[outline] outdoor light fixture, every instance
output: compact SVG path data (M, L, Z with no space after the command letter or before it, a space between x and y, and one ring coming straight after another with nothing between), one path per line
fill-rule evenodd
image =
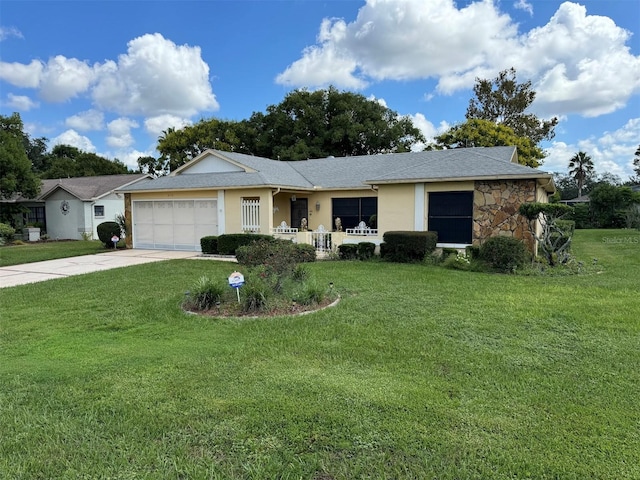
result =
M321 202L317 201L315 207L316 207L316 211L319 211L320 209L320 203Z
M291 201L294 202L296 201L296 196L295 194L291 196Z

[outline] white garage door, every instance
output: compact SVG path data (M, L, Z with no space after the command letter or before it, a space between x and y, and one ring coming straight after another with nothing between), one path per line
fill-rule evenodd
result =
M201 251L200 239L205 236L218 234L217 217L217 200L165 200L161 201L133 201L133 242L134 248L146 248L153 249Z

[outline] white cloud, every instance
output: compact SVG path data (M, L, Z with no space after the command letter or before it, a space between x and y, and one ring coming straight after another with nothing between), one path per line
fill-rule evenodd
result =
M179 46L157 33L144 35L129 41L127 53L119 56L117 64L109 61L100 69L98 81L92 93L94 100L99 107L127 115L137 115L152 116L167 114L190 116L204 110L217 110L219 106L212 91L209 81L209 66L202 60L200 47Z
M538 114L545 116L579 113L589 117L615 111L625 105L631 95L640 91L640 57L632 54L626 44L631 34L619 27L608 17L588 15L585 7L569 2L562 3L547 24L523 33L518 32L518 25L506 14L499 11L499 3L488 0L473 2L459 9L453 0L367 0L354 21L349 23L342 19L326 19L322 22L316 45L305 48L301 58L290 65L275 79L279 84L313 87L331 84L345 88L363 88L373 81L438 78L437 93L446 94L472 87L476 78L493 78L499 71L512 67L516 68L520 80L531 79L537 95L535 106ZM521 0L515 5L528 11L530 3Z
M448 130L451 126L445 121L441 121L437 127L421 113L417 113L414 115L408 115L415 127L419 129L426 139L426 144L419 142L412 147L412 151L422 151L428 143L433 143L434 137Z
M122 117L108 123L107 128L109 132L106 141L109 146L113 148L124 149L129 147L134 144L134 139L130 129L138 128L139 124L135 121L128 118Z
M85 62L73 58L69 59L61 55L49 59L43 70L40 79L40 96L47 101L54 102L62 102L74 97L88 90L95 78L95 70Z
M2 41L12 37L20 38L20 39L24 38L23 35L17 28L13 27L1 27L0 25L0 41Z
M6 105L10 107L20 111L28 111L39 106L39 103L34 101L28 96L15 95L10 92L7 96L8 100Z
M122 162L130 169L136 171L138 170L138 166L137 161L139 157L144 157L148 156L157 157L157 152L154 150L141 151L136 149L123 149L107 154L109 155L103 155L107 158L116 158Z
M39 60L32 60L30 64L27 65L15 62L13 63L4 62L0 61L0 79L1 79L15 86L26 88L37 88L40 83L40 77L45 66Z
M98 110L92 109L77 114L70 117L65 120L65 125L74 129L82 131L102 130L104 127L104 114Z
M517 0L514 4L514 8L522 10L530 14L531 15L533 15L533 6L525 0Z
M633 174L633 160L635 152L640 142L640 118L633 118L620 128L611 132L606 132L598 138L591 138L580 140L573 144L567 144L563 142L553 142L551 147L547 151L548 155L545 159L542 169L567 174L569 159L578 152L583 151L589 155L594 162L596 174L611 173L625 179Z
M168 114L148 118L144 121L144 125L147 132L155 138L160 136L169 128L174 128L177 130L193 123L188 119Z
M86 152L94 153L96 152L96 148L88 137L81 135L73 129L69 129L56 137L51 139L50 148L60 144L70 145Z

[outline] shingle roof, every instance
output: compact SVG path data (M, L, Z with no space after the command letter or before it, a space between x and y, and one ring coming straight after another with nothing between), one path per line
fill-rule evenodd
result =
M112 191L128 185L149 176L145 174L123 174L121 175L110 175L55 179L46 179L42 181L42 188L37 200L44 200L58 188L62 188L79 199L85 201L98 198Z
M548 173L515 163L516 147L492 147L384 154L376 155L316 159L300 161L279 161L231 152L213 151L209 152L247 167L255 172L204 173L190 174L187 165L173 175L131 185L121 191L147 191L152 190L245 187L266 186L305 189L367 188L370 184L486 178L503 178L514 177L521 178L552 177Z

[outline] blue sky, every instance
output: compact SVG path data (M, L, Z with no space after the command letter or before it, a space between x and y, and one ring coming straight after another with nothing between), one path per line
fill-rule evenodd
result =
M57 1L3 0L0 6L0 112L4 115L19 112L30 135L49 138L49 146L64 142L135 166L138 156L154 155L158 136L169 127L180 127L204 118L240 120L281 101L291 89L333 86L378 100L401 115L408 115L429 139L463 119L476 77L493 79L500 70L516 67L519 81L531 80L538 95L531 111L542 117L559 116L556 138L544 145L548 154L542 169L566 173L569 158L581 149L593 158L598 173L611 172L624 180L633 173L632 160L640 141L640 7L638 0L601 0L576 3L545 0L456 1L431 0L97 1Z

